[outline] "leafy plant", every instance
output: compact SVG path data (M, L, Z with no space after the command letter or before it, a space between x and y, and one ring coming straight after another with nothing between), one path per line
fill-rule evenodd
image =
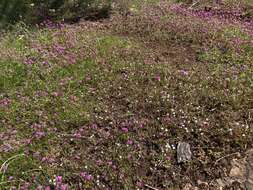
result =
M71 0L48 0L44 1L36 0L0 0L0 11L1 9L0 17L0 21L2 26L8 24L8 23L12 24L20 20L29 23L36 23L41 22L47 19L58 21L66 20L69 21L76 21L81 18L90 18L94 19L104 17L108 17L110 9L111 0L95 0L97 1L89 0L79 0L75 1Z

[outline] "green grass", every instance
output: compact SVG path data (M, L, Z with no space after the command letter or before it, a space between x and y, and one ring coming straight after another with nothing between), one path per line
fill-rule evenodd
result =
M26 77L27 74L25 73L27 72L25 66L22 64L14 62L11 60L7 61L2 61L0 64L0 88L1 92L7 91L10 90L17 88L20 86L22 86L25 82L27 78Z

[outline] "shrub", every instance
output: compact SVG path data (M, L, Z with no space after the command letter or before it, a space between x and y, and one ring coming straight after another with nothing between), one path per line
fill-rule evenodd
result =
M95 19L103 17L108 17L109 15L111 0L74 0L76 1L70 0L47 0L43 1L39 0L0 0L0 20L2 24L13 23L21 20L27 23L36 23L44 21L46 19L57 21L63 21L61 20L70 21L76 21L80 19L80 18L84 18Z
M0 20L2 25L8 23L14 23L16 20L21 19L21 18L26 11L27 7L27 3L26 5L23 0L1 0L0 3Z

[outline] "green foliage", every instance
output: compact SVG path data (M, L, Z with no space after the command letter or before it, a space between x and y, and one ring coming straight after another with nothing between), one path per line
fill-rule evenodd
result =
M95 20L97 16L98 17L107 17L109 13L111 0L75 0L77 1L69 0L48 0L44 1L36 0L0 0L0 21L2 26L8 23L12 24L19 20L29 23L36 23L41 22L47 19L59 21L64 20L71 21L75 21L81 18L86 17L94 17Z
M0 20L2 23L3 24L8 23L12 23L19 19L26 13L27 9L27 4L25 4L23 0L1 0L0 3Z
M25 80L26 72L25 67L23 64L19 64L14 62L8 61L9 62L0 61L0 91L3 92L11 88L20 86L24 81Z

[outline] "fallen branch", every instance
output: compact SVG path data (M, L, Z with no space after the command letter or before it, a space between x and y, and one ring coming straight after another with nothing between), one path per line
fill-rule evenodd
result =
M197 1L193 3L189 8L190 9L191 9L201 1Z
M220 158L217 160L216 160L214 165L218 165L216 164L223 159L225 159L225 158L238 154L236 155L240 154L237 152L235 153L229 154Z
M155 190L160 190L156 188L148 185L146 183L144 186L150 189Z
M5 167L8 167L9 163L19 157L25 156L25 154L19 154L17 155L16 155L8 159L2 164L0 170L0 174L1 172L5 173L5 169L4 171Z

